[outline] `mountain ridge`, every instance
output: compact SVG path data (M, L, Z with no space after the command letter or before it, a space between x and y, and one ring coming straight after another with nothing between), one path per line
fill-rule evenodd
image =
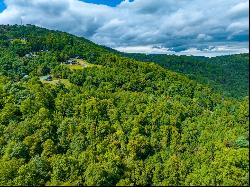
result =
M209 87L189 78L183 74L172 71L152 62L142 62L115 54L106 49L78 37L60 32L47 30L32 26L0 26L0 181L0 185L94 185L100 186L115 185L127 186L132 185L148 186L153 185L165 186L180 185L236 185L245 186L249 185L249 98L240 99L225 97Z

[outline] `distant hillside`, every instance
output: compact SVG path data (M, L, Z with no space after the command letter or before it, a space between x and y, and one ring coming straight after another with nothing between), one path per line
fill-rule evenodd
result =
M0 185L12 186L16 185L34 186L55 185L88 186L220 186L249 186L249 97L241 100L225 97L208 86L191 79L182 73L178 73L151 62L142 62L122 56L117 52L105 47L93 43L85 39L61 32L41 28L30 25L26 26L6 26L0 25Z
M203 57L187 56L164 55L160 55L130 54L124 54L124 55L135 59L140 61L153 62L157 63L164 67L173 71L179 72L186 75L190 78L199 82L203 84L207 84L216 90L221 92L226 96L238 98L242 98L249 95L249 54L244 54L223 56L210 58Z

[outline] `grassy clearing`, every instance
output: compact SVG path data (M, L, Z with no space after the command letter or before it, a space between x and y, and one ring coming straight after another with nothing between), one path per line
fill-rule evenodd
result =
M55 85L61 83L65 85L66 87L70 87L71 85L71 84L68 79L55 79L51 81L42 80L41 82L44 84L50 84Z
M72 70L82 70L83 68L83 66L81 65L77 65L73 64L75 65L68 65L68 67Z
M71 70L81 70L85 68L96 67L101 67L101 65L96 65L89 63L85 60L81 59L75 59L78 63L79 64L67 65Z
M67 64L68 67L72 70L81 70L85 68L98 67L102 67L101 65L97 65L88 63L86 60L78 59L74 59L79 63L77 64L72 64L74 65ZM52 78L52 80L50 81L45 80L41 80L42 83L45 84L49 84L56 85L60 83L58 82L60 82L66 86L66 87L70 87L72 85L69 81L68 79L58 79Z

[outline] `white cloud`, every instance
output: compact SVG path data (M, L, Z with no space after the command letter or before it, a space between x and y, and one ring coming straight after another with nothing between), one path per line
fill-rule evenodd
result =
M208 35L204 34L200 34L196 37L198 38L196 39L203 40L207 41L212 40L212 37Z
M229 15L230 14L233 16L237 16L235 17L240 16L241 16L245 14L246 15L250 14L249 13L249 9L248 11L249 7L249 2L247 1L243 2L241 2L232 7L229 11Z
M193 47L187 49L182 51L177 52L172 50L168 48L151 46L143 46L123 47L119 47L115 49L118 50L122 52L131 53L136 53L155 54L166 54L185 55L204 56L209 57L213 57L221 55L237 54L244 53L249 53L249 49L248 48L241 45L228 46L226 45L220 45L215 47L213 46L209 46L208 48L200 49Z
M155 54L164 54L173 52L171 51L167 48L162 47L148 46L133 46L129 47L119 47L115 48L116 50L128 53L138 53Z
M51 29L57 29L88 38L94 42L118 49L137 52L142 51L154 53L162 53L171 49L174 51L183 51L183 53L197 54L199 52L192 50L195 49L211 54L205 50L211 46L231 46L232 50L245 52L248 47L248 38L249 26L248 22L249 16L248 12L249 4L248 0L211 0L206 2L202 0L135 0L131 2L128 0L124 1L116 7L111 7L103 5L97 5L75 0L5 0L7 7L0 15L0 24L19 24L21 19L27 24L33 24ZM156 48L152 46L161 46L161 48Z
M174 54L181 55L191 55L189 54L196 56L200 56L213 57L221 55L237 54L244 53L249 53L249 49L244 47L239 48L239 46L220 46L212 47L214 46L210 46L207 48L202 50L195 48L190 48L188 49Z

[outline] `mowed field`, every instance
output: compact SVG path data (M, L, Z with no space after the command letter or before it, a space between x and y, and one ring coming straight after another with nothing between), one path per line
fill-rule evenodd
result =
M77 64L72 64L74 65L69 64L65 65L69 67L69 69L73 71L74 70L81 70L85 68L98 67L102 67L101 65L97 65L88 63L86 60L80 59L74 59L79 63ZM71 84L68 79L62 79L56 78L52 78L52 80L51 81L45 80L41 80L42 83L47 84L51 84L55 85L61 83L65 85L66 87L70 87L71 85Z
M80 70L84 68L93 67L102 67L100 65L96 65L88 63L86 60L80 59L74 59L80 64L66 65L72 70Z

